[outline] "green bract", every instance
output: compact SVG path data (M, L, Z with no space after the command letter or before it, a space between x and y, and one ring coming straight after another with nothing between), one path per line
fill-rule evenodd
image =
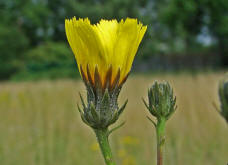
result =
M176 109L178 107L174 104L176 104L176 97L173 96L173 91L168 82L161 83L155 82L152 86L148 91L148 98L149 104L146 103L145 100L143 100L145 105L152 115L158 119L159 120L163 118L165 118L167 121Z
M111 83L107 83L105 87L101 85L101 80L98 73L97 74L97 69L95 70L94 79L96 81L91 81L84 78L85 76L82 71L82 76L87 89L87 106L85 103L81 95L80 95L83 107L83 111L81 110L79 106L78 106L81 116L82 119L86 124L95 129L103 129L108 128L108 126L116 122L120 115L123 111L127 103L127 100L121 108L118 107L118 97L123 84L119 85L120 74L118 73L112 86L108 85ZM86 71L89 72L89 70Z
M224 117L228 124L228 75L227 78L226 78L220 82L219 89L219 97L221 104L221 112L220 112L223 117Z

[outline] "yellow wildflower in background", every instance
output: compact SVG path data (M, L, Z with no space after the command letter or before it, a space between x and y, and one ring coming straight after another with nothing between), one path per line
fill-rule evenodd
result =
M135 137L129 136L125 136L121 138L121 143L127 145L135 145L139 144L139 139Z
M127 153L125 149L121 149L118 151L118 155L121 159L121 165L135 165L136 163L135 158Z
M91 150L94 151L98 151L99 149L99 144L96 142L94 142L91 146Z
M79 70L84 80L88 81L92 84L94 84L95 75L97 71L104 89L106 84L108 80L109 85L112 85L114 82L116 77L119 76L119 80L118 85L122 84L126 79L129 72L130 72L133 61L139 45L142 39L147 28L148 27L144 26L135 19L128 18L119 22L116 20L102 20L98 23L93 25L88 18L77 20L75 17L71 19L66 19L65 24L67 38L70 45L76 58Z
M118 156L122 158L124 158L127 154L126 150L124 149L120 149L118 152Z
M127 157L122 161L122 165L136 165L136 162L134 157L128 156L130 157Z

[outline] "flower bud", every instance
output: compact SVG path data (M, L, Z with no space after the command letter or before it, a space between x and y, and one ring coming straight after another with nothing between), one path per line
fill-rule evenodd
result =
M223 117L224 117L228 124L228 75L227 78L226 78L220 82L219 87L219 97L221 104L221 112L220 112Z
M144 99L143 101L147 108L153 116L157 118L158 121L162 119L168 120L169 118L177 108L176 103L176 97L173 96L173 90L170 86L168 82L163 82L161 83L155 82L152 86L148 91L148 98L149 104L146 103Z

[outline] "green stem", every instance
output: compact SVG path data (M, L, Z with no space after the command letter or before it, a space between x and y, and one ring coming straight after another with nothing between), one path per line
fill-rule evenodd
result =
M95 135L96 133L97 140L99 144L101 151L105 161L106 165L115 165L114 161L113 160L111 149L109 144L108 137L109 134L108 129L94 129Z
M156 128L157 140L157 165L163 165L163 148L165 140L165 129L166 119L164 118L162 118L158 120Z

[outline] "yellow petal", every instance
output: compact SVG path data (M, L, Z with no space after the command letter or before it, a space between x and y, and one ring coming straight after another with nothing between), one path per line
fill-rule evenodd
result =
M74 53L80 70L80 65L85 72L88 64L92 76L94 73L95 67L97 67L103 84L104 83L106 74L110 66L112 66L113 71L112 78L113 81L114 79L119 69L120 69L120 81L122 81L130 71L133 61L139 45L143 37L147 27L138 22L137 19L132 19L128 18L119 22L115 20L101 20L97 25L92 25L88 19L78 19L75 18L65 21L65 25L67 38L72 49Z
M146 29L145 25L142 29L142 23L138 24L137 19L133 19L127 18L124 22L122 19L119 25L118 40L115 47L115 51L116 59L115 64L117 67L119 66L121 70L121 81L127 75L131 68L132 64L134 58L140 42L141 42L143 36L146 30Z
M104 52L103 48L101 44L100 38L99 38L95 29L90 23L88 19L82 19L76 20L75 16L72 20L66 20L66 34L71 47L75 55L78 65L82 65L82 68L86 70L87 64L91 68L95 68L96 65L100 66L106 64L106 61L103 56Z

